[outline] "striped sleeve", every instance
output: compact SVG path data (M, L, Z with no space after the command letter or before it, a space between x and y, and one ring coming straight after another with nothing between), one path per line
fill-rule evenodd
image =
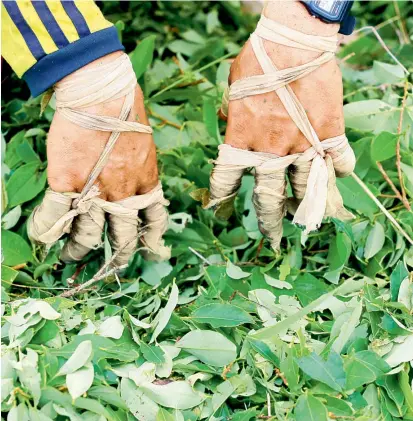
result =
M39 95L58 81L94 60L113 52L123 50L115 27L103 17L102 13L92 0L40 0L35 1L23 0L14 1L6 0L1 4L2 36L2 43L1 47L2 55L19 77L23 78L28 84L33 97Z

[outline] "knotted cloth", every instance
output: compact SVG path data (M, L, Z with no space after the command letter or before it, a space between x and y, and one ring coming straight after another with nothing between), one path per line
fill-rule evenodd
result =
M35 241L51 245L66 233L71 235L62 250L61 257L63 261L77 261L82 259L90 250L101 246L106 215L108 219L108 236L114 251L120 250L113 262L113 266L125 266L136 248L139 234L143 233L144 256L148 259L167 259L170 255L170 249L163 244L162 236L167 228L168 218L165 206L169 204L163 195L161 183L148 193L134 196L115 202L109 202L99 198L99 188L94 184L105 166L121 132L153 133L151 127L137 122L126 121L134 103L134 95L137 82L129 57L125 53L113 61L96 68L79 70L70 79L62 81L55 85L56 108L65 118L86 129L112 132L101 155L91 172L81 192L77 193L71 192L61 193L48 189L42 204L36 207L28 221L28 236ZM82 110L82 108L125 97L119 118L91 114ZM137 216L142 211L143 219ZM145 227L140 226L144 219Z
M288 207L294 214L294 223L304 227L306 233L319 228L323 218L329 216L345 219L351 218L352 214L343 208L343 201L336 185L335 175L342 177L351 174L355 165L355 156L344 134L321 142L312 126L302 105L288 84L305 76L333 58L337 47L337 35L325 37L305 34L261 16L258 26L250 38L251 45L264 74L235 81L224 94L221 111L227 116L229 101L275 91L291 118L312 146L303 153L280 157L274 154L255 152L235 148L228 145L220 145L219 154L212 172L210 184L210 201L205 207L221 207L232 202L240 186L242 176L246 169L254 167L256 184L254 191L253 200L262 232L269 237L272 247L277 251L282 235L282 220L286 210L286 179L285 175L287 168L295 199L290 202ZM319 52L321 55L309 63L295 67L278 70L267 54L264 47L263 39L290 47Z

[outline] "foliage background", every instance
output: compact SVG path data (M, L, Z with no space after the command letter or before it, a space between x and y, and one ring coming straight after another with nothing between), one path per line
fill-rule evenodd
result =
M40 117L40 98L30 98L26 86L7 70L3 72L2 123L2 419L10 421L41 420L99 421L154 420L248 420L257 418L283 420L413 420L412 365L413 354L412 283L413 249L351 177L338 181L345 203L357 216L348 225L333 219L305 239L286 217L281 253L275 256L261 240L251 202L253 176L245 176L234 215L226 222L217 220L211 211L204 211L189 193L198 188L207 187L211 164L226 128L215 116L229 71L230 61L253 29L258 18L244 13L237 2L112 2L99 2L107 18L116 24L145 95L159 153L160 176L170 204L171 222L166 238L174 253L169 263L147 263L137 254L120 280L110 276L71 300L59 297L64 290L91 279L111 254L108 242L78 265L63 265L58 258L61 242L47 251L29 242L26 232L27 217L41 200L46 186L46 134L54 112L52 101ZM380 165L398 190L402 190L396 163L400 167L408 201L413 195L413 102L411 76L406 77L371 34L363 30L346 43L339 53L344 81L347 134L358 157L356 173L413 238L413 215L397 198L380 171ZM373 25L406 68L413 72L413 3L376 1L357 3L354 8L359 27ZM395 154L399 143L400 157Z

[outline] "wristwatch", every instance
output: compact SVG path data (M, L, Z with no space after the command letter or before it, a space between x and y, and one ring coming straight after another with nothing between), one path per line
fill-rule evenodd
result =
M350 15L350 10L354 2L353 0L302 0L301 2L305 5L309 12L309 13L327 23L340 23L340 28L339 33L346 35L350 35L353 31L355 26L355 20L354 16Z

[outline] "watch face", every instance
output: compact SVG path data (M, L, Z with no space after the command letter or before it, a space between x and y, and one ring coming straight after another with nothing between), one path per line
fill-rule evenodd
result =
M330 13L331 13L334 7L335 3L337 3L337 1L333 0L319 0L321 1L316 1L315 4L321 9Z
M344 8L346 8L346 1L340 0L318 0L313 2L314 7L322 14L329 18L336 18L340 17Z

